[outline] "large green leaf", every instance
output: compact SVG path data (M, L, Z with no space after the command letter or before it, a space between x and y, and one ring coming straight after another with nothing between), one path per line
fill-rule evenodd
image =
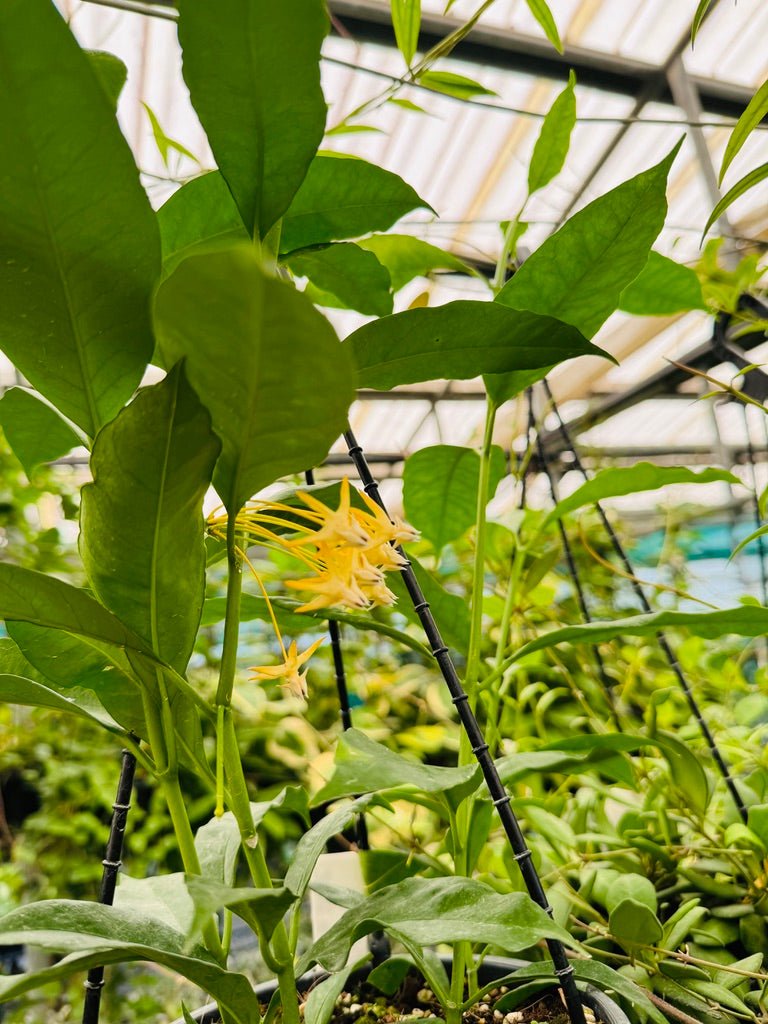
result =
M610 357L603 351L590 344L578 330L551 317L524 310L511 310L498 303L459 300L437 307L408 310L367 324L353 333L344 344L352 350L358 370L358 386L386 390L399 385L438 379L468 379L481 375L548 367L573 357L586 354Z
M391 280L392 289L395 293L416 277L425 276L436 270L448 270L468 275L472 272L469 266L457 257L433 245L413 236L393 233L387 234L375 235L359 240L357 244L373 253L389 272Z
M155 299L155 321L158 343L167 365L185 357L188 378L212 416L213 426L223 446L214 477L215 488L233 515L252 494L281 476L320 463L334 441L346 426L348 408L354 396L354 381L349 351L340 345L330 325L291 284L266 275L252 246L237 246L230 249L188 257L161 285Z
M319 963L328 970L335 971L343 968L353 941L379 929L389 929L408 944L417 947L464 941L492 944L508 951L517 951L535 944L542 938L555 938L572 946L576 944L567 931L556 924L526 895L518 893L500 895L484 883L465 878L442 877L433 879L412 878L385 888L370 896L359 906L347 911L334 927L316 942L305 956L302 966Z
M258 1000L245 976L222 969L202 947L194 946L190 949L183 933L152 917L97 904L65 900L52 900L21 907L0 919L0 943L38 946L54 952L74 954L52 966L30 974L0 978L0 1000L4 1001L94 966L142 960L157 964L183 976L206 991L240 1024L251 1024L260 1017Z
M137 386L153 350L148 300L159 269L159 242L155 219L139 181L132 155L117 126L112 105L89 62L49 0L6 0L0 7L0 147L4 153L0 173L0 346L32 385L90 436L115 415Z
M469 645L470 627L470 613L464 598L445 589L432 573L425 569L413 555L409 557L414 573L425 598L429 604L444 641L461 654L466 654ZM415 624L420 626L420 620L399 573L392 573L387 581L390 588L398 597L398 611Z
M188 383L179 364L162 382L141 391L135 400L101 431L94 445L91 462L94 479L82 492L80 549L88 577L99 599L148 643L160 658L183 673L194 643L204 599L205 552L202 504L220 447L210 428L210 417Z
M354 309L366 315L384 316L392 313L393 303L388 270L378 261L375 255L352 243L342 242L295 252L288 255L283 261L296 276L308 278L311 283L307 293L317 304Z
M433 545L438 553L448 543L461 537L475 522L478 486L481 460L475 449L446 445L439 445L422 449L407 458L403 474L403 499L406 517ZM492 498L498 485L505 473L506 461L503 449L493 445L491 452L488 497Z
M530 161L528 173L528 195L532 194L546 185L562 170L570 145L570 140L576 118L575 85L575 75L571 70L566 88L558 95L544 119Z
M24 388L12 387L0 399L0 423L8 443L29 477L39 465L53 461L62 456L81 443L81 438L58 414L52 407L39 399L30 391Z
M576 327L588 337L592 336L618 305L621 292L639 275L647 261L651 246L662 228L667 208L665 191L668 172L679 144L664 160L595 200L572 217L534 253L529 257L497 296L497 302L521 310L529 310L557 318Z
M70 585L54 577L8 563L0 563L0 619L16 620L53 628L115 646L134 650L142 654L152 654L147 644L85 591Z
M313 803L318 804L356 794L375 793L392 789L415 789L416 794L444 794L454 805L476 790L481 781L479 768L475 765L460 767L433 766L410 760L369 738L354 728L342 733L337 745L333 773L326 785L316 794Z
M663 611L609 621L597 621L585 624L560 628L543 634L521 647L515 654L515 660L564 642L593 644L611 640L621 636L648 636L669 628L685 628L695 635L706 638L714 638L732 634L750 637L759 636L768 633L768 609L755 605L742 605L734 608L708 612Z
M219 0L213 5L193 0L180 0L179 37L183 52L183 72L197 113L205 129L218 166L233 195L248 231L263 237L286 210L302 181L324 133L326 108L320 84L320 49L328 28L327 12L321 0Z
M111 730L118 730L119 726L99 703L94 698L92 692L74 686L71 696L65 696L34 680L16 675L0 674L0 702L66 712L99 724Z
M157 213L162 247L163 271L166 276L185 258L197 250L229 246L236 241L247 241L249 237L228 187L218 171L212 171L189 181L170 197Z
M636 279L621 292L618 308L634 315L655 316L665 316L684 311L706 309L700 281L695 271L652 250L645 266Z
M42 675L40 679L67 699L77 696L78 692L90 693L124 729L143 738L147 736L139 688L132 674L127 660L118 648L55 629L18 621L9 621L6 626L9 634L28 663Z
M630 467L619 467L602 470L566 498L560 501L548 515L546 522L552 522L582 507L593 504L606 498L654 490L673 484L703 484L715 482L726 482L730 484L740 484L740 480L728 471L711 468L696 471L681 467L665 467L646 462L640 462Z
M283 253L333 241L357 238L375 231L384 231L412 209L429 206L399 176L375 165L359 159L322 154L315 157L304 180L283 219L280 246Z

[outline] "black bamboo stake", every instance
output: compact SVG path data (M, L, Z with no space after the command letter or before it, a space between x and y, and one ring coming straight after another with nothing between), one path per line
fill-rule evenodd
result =
M746 405L741 406L744 421L745 435L748 460L750 471L750 480L752 487L752 499L754 524L756 529L760 529L763 525L761 516L755 460L755 452L752 444L748 410ZM764 605L768 605L768 577L766 573L764 535L759 535L756 539L760 572L761 592Z
M510 803L510 797L502 783L474 713L469 704L468 694L464 691L448 649L443 640L428 603L419 585L411 565L401 548L397 550L407 561L401 571L404 583L459 716L462 725L469 739L472 751L480 766L493 803L496 808L530 896L543 909L552 917L552 912L529 849ZM558 940L548 939L547 944L572 1024L585 1024L584 1011L576 984L573 967L568 961L564 946ZM343 436L366 493L386 512L377 484L371 473L363 451L350 429Z
M568 571L577 599L583 621L589 623L593 620L588 606L584 589L575 561L570 541L562 519L558 517L557 524ZM535 420L533 402L533 389L527 389L528 414L528 426L529 434L533 431L539 463L547 479L553 504L557 505L559 499L557 486L552 469L548 461ZM600 650L596 645L592 645L591 650L608 706L616 728L620 730L620 726L613 692L614 682L608 675Z
M99 899L99 903L109 906L113 905L118 873L122 862L121 858L137 759L129 750L123 750L121 768L104 861ZM89 970L85 984L85 996L82 1020L83 1024L98 1024L102 990L104 983L104 967L96 967Z
M657 640L666 660L677 680L708 747L742 820L746 825L748 816L746 808L723 757L707 724L680 664L664 632L658 631ZM613 528L601 504L596 501L595 506L616 555L619 559L638 599L645 613L651 613L652 609L642 586L635 575L634 568L621 542ZM543 382L549 403L558 420L558 428L567 449L573 456L573 464L586 481L590 479L588 472L581 461L570 433L561 415L546 378Z

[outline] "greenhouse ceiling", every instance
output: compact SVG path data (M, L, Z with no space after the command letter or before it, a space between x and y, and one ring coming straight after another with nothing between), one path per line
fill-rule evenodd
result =
M522 247L531 252L574 211L665 154L684 132L683 148L670 177L668 222L655 248L689 265L700 259L701 230L718 196L716 171L732 125L768 72L765 47L753 45L768 31L768 6L761 0L719 0L691 46L689 31L697 0L554 0L551 6L566 48L562 57L548 43L523 0L496 0L476 30L439 66L478 81L489 93L461 100L403 84L397 96L426 109L426 114L389 103L370 110L363 121L372 131L327 135L326 147L367 158L403 176L437 212L420 211L405 218L396 230L414 233L483 268L495 264L503 237L498 225L516 211L524 197L526 167L541 120L573 67L577 80L577 123L564 172L533 198L525 214L530 225ZM680 395L671 360L686 363L694 352L710 367L711 320L704 312L653 318L614 313L595 339L619 364L586 357L553 373L549 382L566 418L576 425L582 443L599 452L629 459L644 454L694 461L715 452L735 459L748 445L743 415L696 401L696 381L688 380ZM203 131L192 110L181 76L173 6L160 0L56 0L83 45L116 53L130 69L118 113L154 205L160 206L183 181L214 165ZM397 473L400 455L433 443L465 443L476 438L483 420L482 393L472 382L437 382L380 395L361 393L352 413L354 429L383 472ZM324 48L323 83L329 103L328 129L402 77L406 68L393 40L387 0L330 0L333 28ZM768 234L768 184L764 183L735 203L717 226L724 240L720 257L733 263L746 253L764 251ZM484 291L481 282L446 273L414 282L400 292L399 309L417 300L434 305ZM444 15L445 0L423 0L422 46L429 47L470 16L477 4L460 0ZM756 131L729 170L726 187L759 163L766 134ZM172 150L166 167L156 144L147 107L168 136L182 144L189 156ZM360 322L359 314L329 311L342 337ZM510 416L500 418L499 439L510 444L521 425ZM761 349L752 349L748 361L758 361Z

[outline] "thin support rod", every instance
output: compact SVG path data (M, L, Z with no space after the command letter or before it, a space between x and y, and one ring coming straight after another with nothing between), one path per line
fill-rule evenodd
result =
M658 631L657 640L667 662L676 678L728 790L743 822L747 822L747 810L731 775L728 767L717 745L676 656L663 631ZM595 506L614 551L620 562L645 613L651 613L652 609L642 586L635 575L634 567L600 503L596 501ZM573 464L586 481L590 476L581 461L572 438L555 401L546 378L543 383L552 409L557 418L559 431L564 443L573 456Z
M136 758L129 750L123 750L121 768L104 862L99 899L99 903L108 906L113 904L118 872L120 867L124 840L136 766ZM85 996L82 1020L83 1024L97 1024L100 1012L101 994L104 983L104 967L95 967L89 970L85 984Z
M557 519L561 542L569 574L577 599L583 621L589 624L592 620L581 579L577 569L570 541L562 518ZM553 504L557 505L559 499L557 486L551 466L547 458L535 420L533 401L533 389L527 389L528 412L528 422L529 436L533 431L539 463L547 479ZM603 658L597 645L592 645L591 649L606 700L616 727L620 729L620 725L614 698L614 684L608 675Z
M463 727L469 739L472 751L481 768L485 781L531 898L552 917L552 912L529 849L510 803L511 799L502 783L476 718L470 706L468 694L464 691L448 649L443 640L428 603L423 594L411 565L401 548L397 549L406 562L401 571L404 584L422 625L432 652L448 689ZM569 963L564 947L559 941L548 939L547 944L572 1024L585 1024L584 1012L575 979L573 966ZM377 484L372 475L363 451L350 429L343 436L366 494L386 512Z
M750 470L750 480L752 488L752 497L754 524L758 531L763 525L757 479L755 452L752 444L749 417L749 411L747 405L741 405L744 421L747 457ZM756 537L757 553L759 562L761 589L763 604L768 606L768 578L766 574L764 535L760 534Z

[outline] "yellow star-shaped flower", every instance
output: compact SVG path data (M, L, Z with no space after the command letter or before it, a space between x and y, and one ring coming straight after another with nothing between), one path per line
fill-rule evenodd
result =
M291 641L288 651L283 650L284 658L283 663L272 666L259 666L250 668L256 679L284 679L283 685L287 687L292 695L307 699L306 675L307 669L302 674L299 670L319 647L323 643L325 638L321 637L299 655L297 648L296 641Z

